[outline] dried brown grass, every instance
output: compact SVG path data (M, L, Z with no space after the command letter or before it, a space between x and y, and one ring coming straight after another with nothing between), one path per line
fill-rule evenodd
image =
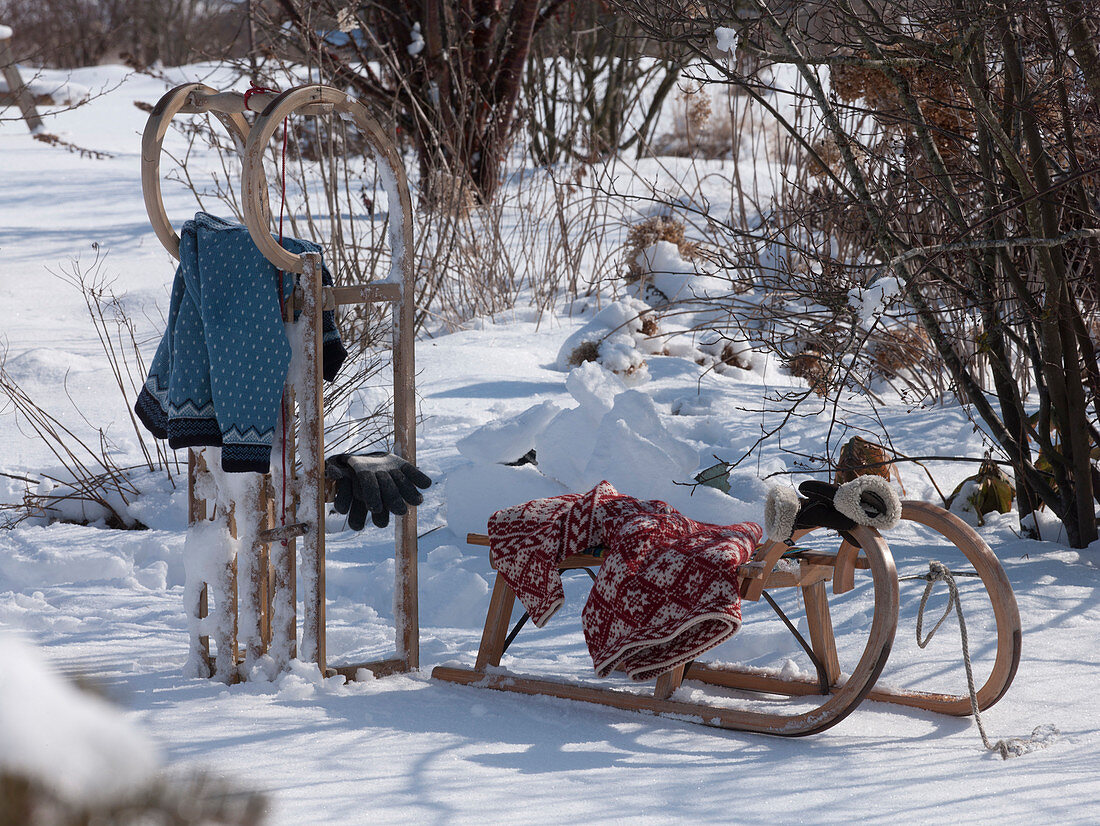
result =
M659 241L675 244L681 257L690 261L699 255L699 244L687 237L685 223L669 216L659 215L646 218L628 228L625 249L625 259L626 271L624 277L627 283L634 283L645 275L642 265L638 263L639 255Z
M923 328L912 325L881 330L869 344L873 373L883 378L893 378L903 371L907 370L911 371L936 359L932 344Z
M787 360L786 365L791 374L804 379L809 383L812 391L819 396L825 397L834 383L834 371L823 351L814 345L808 345L797 354Z
M855 436L842 446L837 460L833 481L837 484L844 484L860 476L869 475L877 476L889 480L893 466L883 447L860 437Z
M599 342L595 341L584 341L577 346L568 357L568 364L571 366L579 366L585 363L598 361L599 355Z

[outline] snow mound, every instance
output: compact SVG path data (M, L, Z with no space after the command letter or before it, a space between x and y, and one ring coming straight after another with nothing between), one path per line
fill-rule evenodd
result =
M730 284L704 269L698 261L686 259L681 254L677 245L668 241L658 241L636 254L635 262L644 274L636 283L637 297L656 308L679 302L694 300L713 300L729 293Z
M21 383L30 380L46 383L63 382L68 375L98 370L103 366L102 359L96 359L59 349L42 347L30 349L8 360L5 365L5 371L12 377Z
M622 377L625 382L637 385L649 379L644 356L660 351L660 344L643 332L643 317L652 310L646 303L634 298L626 298L615 302L602 310L588 323L568 337L561 347L555 360L556 368L564 372L583 363L594 361Z
M646 394L627 388L619 377L595 363L585 363L570 372L565 385L578 406L564 409L545 403L531 407L510 419L485 425L463 440L462 453L472 462L449 473L447 484L447 517L450 528L459 538L470 532L484 532L489 515L499 509L543 497L588 489L605 479L625 493L642 498L667 498L675 492L674 482L688 480L699 465L698 449L672 435L662 422L655 402ZM535 449L537 466L508 467L497 463L503 458L516 459L530 447Z
M540 498L559 495L568 491L561 485L540 473L531 465L513 467L488 463L474 463L457 468L448 474L445 485L446 516L449 529L463 542L468 533L485 533L490 515L498 510Z
M158 531L122 531L105 534L101 529L77 525L54 524L48 527L29 524L17 526L7 533L8 543L0 557L0 592L19 589L98 584L128 585L136 583L149 590L160 590L182 584L184 577L183 543L180 537Z
M465 551L454 545L444 545L429 552L420 566L419 585L420 621L426 627L482 628L489 596L489 582L481 573L467 569L481 558L484 554ZM485 532L484 523L477 532Z
M512 419L489 423L459 439L457 445L458 452L469 460L490 463L506 463L519 459L534 447L535 435L541 431L560 409L557 404L547 401L528 409Z
M764 355L755 351L750 342L740 338L723 335L700 343L695 361L705 367L721 374L741 375L736 371L752 372L763 374L767 361ZM670 346L670 354L681 354L675 351Z
M45 785L63 799L76 804L91 805L126 797L149 784L161 765L160 756L150 740L130 723L123 713L99 697L79 689L47 666L31 646L8 633L0 633L0 662L5 663L0 675L0 769Z
M79 84L67 81L51 80L38 76L26 77L32 70L22 69L26 88L33 97L44 105L75 106L87 100L91 94L90 89ZM6 93L10 91L8 84L4 78L0 77L0 93Z

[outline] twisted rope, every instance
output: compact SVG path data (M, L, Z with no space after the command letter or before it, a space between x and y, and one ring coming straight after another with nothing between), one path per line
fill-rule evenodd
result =
M929 572L925 575L900 578L904 580L922 579L927 582L919 607L916 626L916 642L921 649L925 648L953 610L958 615L965 671L967 680L971 709L984 745L987 750L999 752L1003 760L1048 746L1059 733L1053 725L1047 724L1037 726L1029 737L1001 739L992 743L987 735L980 715L969 649L968 635L954 574L939 561L929 561ZM945 582L949 590L949 601L941 618L922 640L922 633L925 609L935 583L941 581Z

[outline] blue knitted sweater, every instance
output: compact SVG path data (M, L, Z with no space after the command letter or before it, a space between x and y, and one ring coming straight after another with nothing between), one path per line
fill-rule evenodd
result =
M280 402L291 355L279 305L279 273L253 243L246 227L201 212L182 226L179 263L172 288L167 327L134 410L155 438L167 438L171 447L220 446L223 470L230 472L267 472ZM323 313L323 374L331 382L346 356L331 312ZM293 253L317 252L317 244L286 238L281 244ZM289 296L294 288L295 275L282 272L284 296ZM331 285L331 276L325 267L322 281Z

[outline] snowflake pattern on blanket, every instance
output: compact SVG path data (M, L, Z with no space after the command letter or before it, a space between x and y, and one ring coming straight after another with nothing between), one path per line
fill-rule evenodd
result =
M749 559L763 532L752 522L722 526L692 521L662 501L644 501L620 494L606 480L588 492L541 499L498 511L489 519L490 563L512 588L537 627L543 626L565 600L558 567L566 557L601 545L605 558L582 614L584 632L597 674L604 677L617 667L636 680L646 680L692 659L729 638L741 625L738 567Z

